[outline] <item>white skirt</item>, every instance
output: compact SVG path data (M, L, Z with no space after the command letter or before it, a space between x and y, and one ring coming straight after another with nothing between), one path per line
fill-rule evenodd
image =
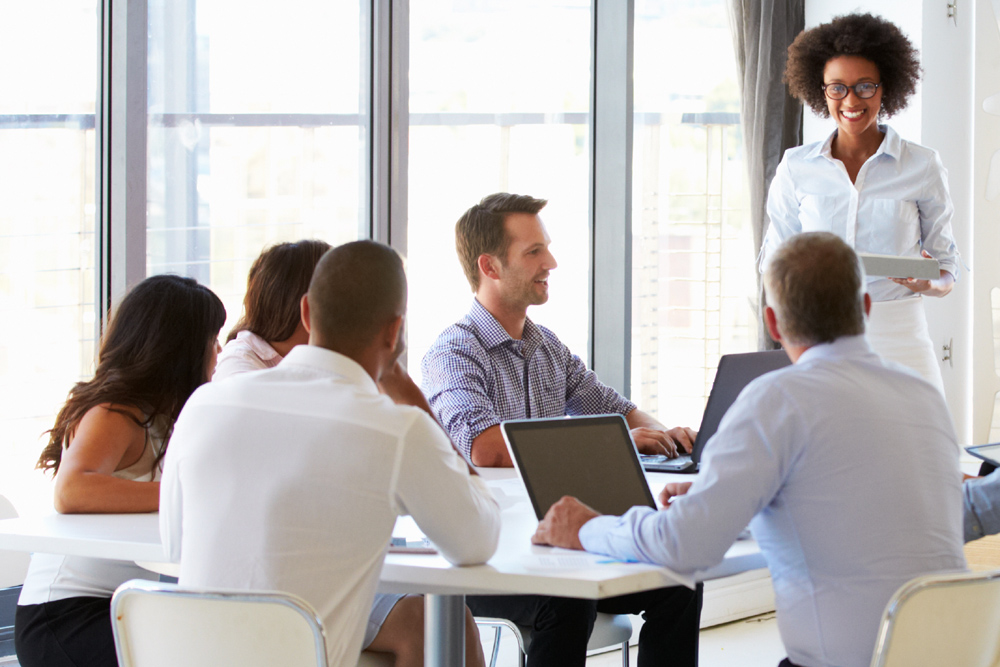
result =
M873 302L867 324L867 337L874 350L884 358L911 368L927 381L935 386L944 394L943 382L940 367L934 347L929 335L925 311L921 296L897 300Z

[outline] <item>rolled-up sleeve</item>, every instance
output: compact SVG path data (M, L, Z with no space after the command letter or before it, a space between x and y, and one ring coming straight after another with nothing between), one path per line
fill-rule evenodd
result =
M560 354L565 358L566 376L566 414L571 415L616 414L626 415L636 408L636 405L621 395L613 388L600 382L596 373L585 365L582 360L559 341L554 341L561 347Z
M1000 533L1000 476L999 471L982 478L965 481L963 488L964 508L964 539L966 543L988 535Z
M922 248L938 261L940 269L947 271L959 279L960 256L954 239L951 220L954 214L954 208L950 195L947 180L947 172L937 153L934 151L925 171L921 197L917 202L920 218Z
M471 452L473 440L484 431L502 421L489 395L488 384L494 380L488 370L489 361L474 348L439 341L428 351L422 362L422 388L435 415L467 460L471 461Z
M766 210L769 223L762 244L758 260L759 271L763 273L770 258L782 242L802 231L802 226L799 217L799 203L794 180L791 174L786 153L776 170L769 189L766 206Z

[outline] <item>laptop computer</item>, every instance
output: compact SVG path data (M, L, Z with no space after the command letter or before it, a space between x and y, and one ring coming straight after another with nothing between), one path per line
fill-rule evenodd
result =
M723 417L740 393L751 381L768 372L782 368L790 364L787 354L781 350L723 355L720 360L711 392L707 402L698 434L690 455L684 454L672 460L663 455L640 455L640 459L645 470L653 472L692 473L697 472L701 455L706 443L716 432Z
M1000 443L993 443L989 444L966 447L965 450L974 456L981 459L994 466L1000 468Z
M621 515L635 505L656 507L637 455L626 420L620 414L504 421L500 426L512 459L525 486L537 517L540 521L548 509L564 495L574 496L603 514Z

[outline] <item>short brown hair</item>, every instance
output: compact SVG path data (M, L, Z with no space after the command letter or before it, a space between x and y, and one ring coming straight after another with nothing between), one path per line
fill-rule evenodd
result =
M248 330L270 343L284 341L292 336L301 320L300 311L300 298L307 292L315 267L323 255L331 247L327 242L316 240L303 240L293 243L280 243L264 250L253 263L249 271L247 289L244 299L244 314L227 336L227 341L233 340L240 331Z
M841 337L863 334L865 330L864 295L864 274L859 260L853 249L837 236L828 232L810 232L793 236L779 247L765 270L764 279L768 302L775 311L782 336L795 345L812 345L831 342Z
M406 276L400 255L388 245L366 240L347 243L333 248L324 255L316 267L308 292L312 331L318 334L325 346L350 356L366 348L385 325L395 318L405 314L407 294Z
M824 118L830 116L823 87L823 76L826 65L830 60L842 56L859 56L873 63L878 68L882 92L882 110L887 117L905 109L909 98L915 91L920 74L918 52L903 32L894 24L880 17L867 13L841 15L829 22L801 32L789 47L784 80L788 85L790 94L807 105L816 113Z
M501 262L505 261L510 243L504 225L507 215L514 213L525 213L535 215L547 204L547 200L535 198L530 196L505 193L496 193L485 197L465 212L458 221L455 229L457 253L473 292L478 291L480 280L478 266L478 257L485 254L500 258Z

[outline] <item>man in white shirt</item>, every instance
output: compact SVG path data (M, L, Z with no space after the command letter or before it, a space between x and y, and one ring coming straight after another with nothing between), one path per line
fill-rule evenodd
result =
M190 398L178 419L164 463L160 504L161 533L171 559L180 561L180 584L193 586L282 590L300 596L312 604L325 624L330 665L355 665L393 524L399 514L410 514L445 558L455 564L483 563L495 552L499 531L499 509L485 485L472 471L431 416L424 397L399 365L406 298L406 279L399 256L387 246L362 240L332 249L320 261L302 305L302 319L310 332L309 344L296 347L274 368L204 385Z
M770 334L783 344L794 365L758 378L743 391L704 450L700 473L693 483L669 483L660 497L665 509L634 508L621 517L600 516L571 497L560 499L540 524L533 541L657 563L688 574L719 561L748 521L772 572L780 632L789 657L781 665L856 667L869 666L881 615L889 598L906 580L932 571L963 570L961 478L955 434L943 398L935 388L903 367L883 361L868 345L863 331L870 299L863 291L863 272L854 251L833 234L822 232L794 236L776 252L764 276L769 306L764 314Z

